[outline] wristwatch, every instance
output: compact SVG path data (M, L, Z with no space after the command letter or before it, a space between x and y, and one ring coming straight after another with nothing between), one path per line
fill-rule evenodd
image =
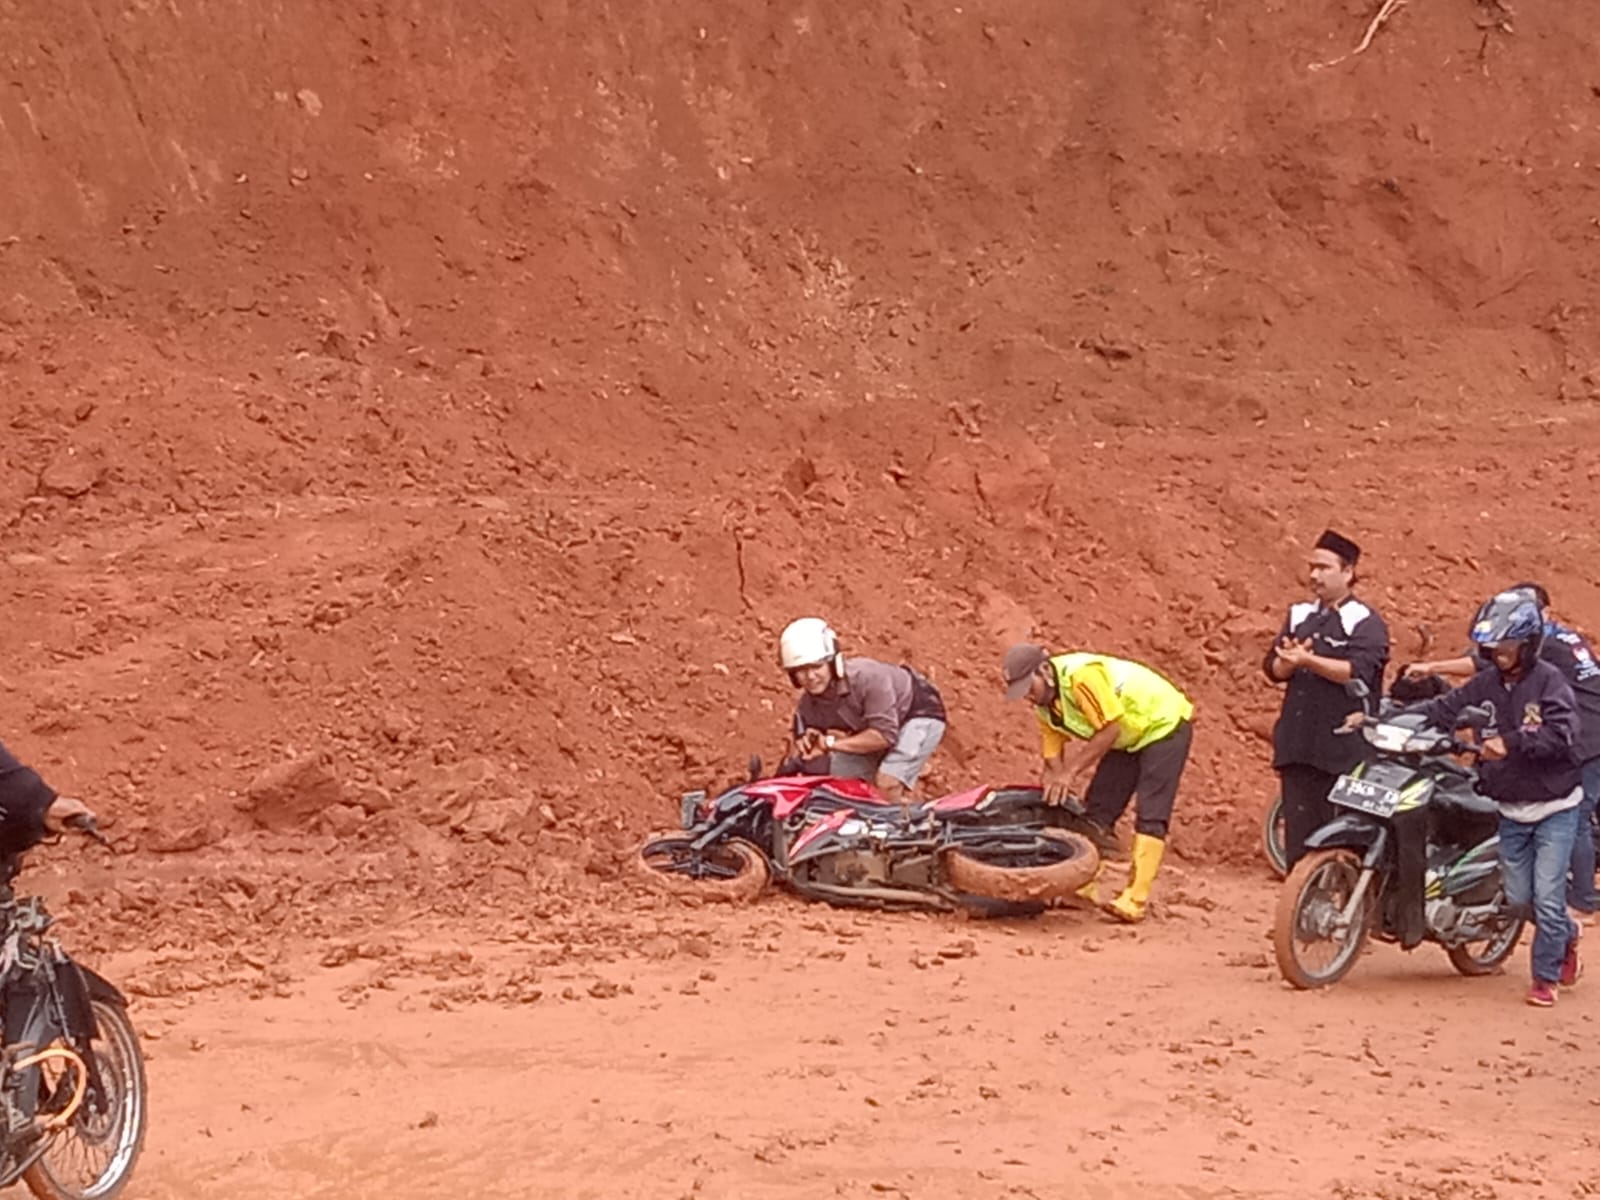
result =
M828 733L824 735L823 743L826 749L830 751L834 748L836 740L835 735Z

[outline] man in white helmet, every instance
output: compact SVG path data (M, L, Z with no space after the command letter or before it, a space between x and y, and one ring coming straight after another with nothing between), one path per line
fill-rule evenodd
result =
M797 708L795 753L803 759L828 758L828 774L871 780L889 801L904 802L945 733L947 717L943 700L932 683L910 667L841 654L835 632L819 617L795 619L780 636L780 661L800 695Z

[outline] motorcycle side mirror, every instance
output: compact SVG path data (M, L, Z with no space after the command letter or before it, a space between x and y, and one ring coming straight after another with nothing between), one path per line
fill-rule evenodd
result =
M1481 730L1490 724L1493 719L1493 710L1483 705L1465 707L1458 715L1455 724L1457 730L1464 729Z
M748 782L755 782L761 778L763 764L760 755L756 754L751 754L747 764Z

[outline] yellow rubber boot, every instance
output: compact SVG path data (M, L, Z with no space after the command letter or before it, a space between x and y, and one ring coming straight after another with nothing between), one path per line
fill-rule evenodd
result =
M1127 887L1113 900L1104 906L1107 912L1124 921L1132 923L1143 919L1147 903L1165 851L1165 840L1147 835L1136 834L1133 841L1131 875Z
M1104 868L1103 862L1096 870L1094 877L1075 892L1076 897L1098 907L1101 903L1099 889L1100 877L1103 872Z

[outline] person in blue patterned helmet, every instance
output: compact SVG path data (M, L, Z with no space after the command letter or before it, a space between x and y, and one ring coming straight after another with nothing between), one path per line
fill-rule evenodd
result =
M1492 705L1493 717L1479 746L1478 790L1495 801L1500 812L1499 849L1507 905L1532 914L1535 925L1528 1004L1545 1007L1555 1004L1559 988L1576 985L1581 974L1578 944L1582 929L1566 910L1567 883L1582 798L1581 776L1575 748L1579 722L1573 690L1561 670L1541 657L1545 621L1537 599L1516 589L1493 596L1481 606L1471 625L1470 637L1488 663L1462 687L1413 708L1441 728L1452 728L1462 710L1475 705Z
M1581 924L1592 925L1600 908L1600 893L1596 887L1597 858L1595 820L1600 801L1600 656L1585 635L1552 616L1550 595L1543 585L1531 581L1514 584L1506 593L1522 593L1537 603L1543 615L1543 634L1538 653L1541 658L1560 669L1574 691L1579 721L1575 747L1582 777L1583 793L1574 843L1567 903ZM1412 681L1435 675L1469 677L1489 662L1477 644L1457 658L1413 664L1405 668L1405 678Z

